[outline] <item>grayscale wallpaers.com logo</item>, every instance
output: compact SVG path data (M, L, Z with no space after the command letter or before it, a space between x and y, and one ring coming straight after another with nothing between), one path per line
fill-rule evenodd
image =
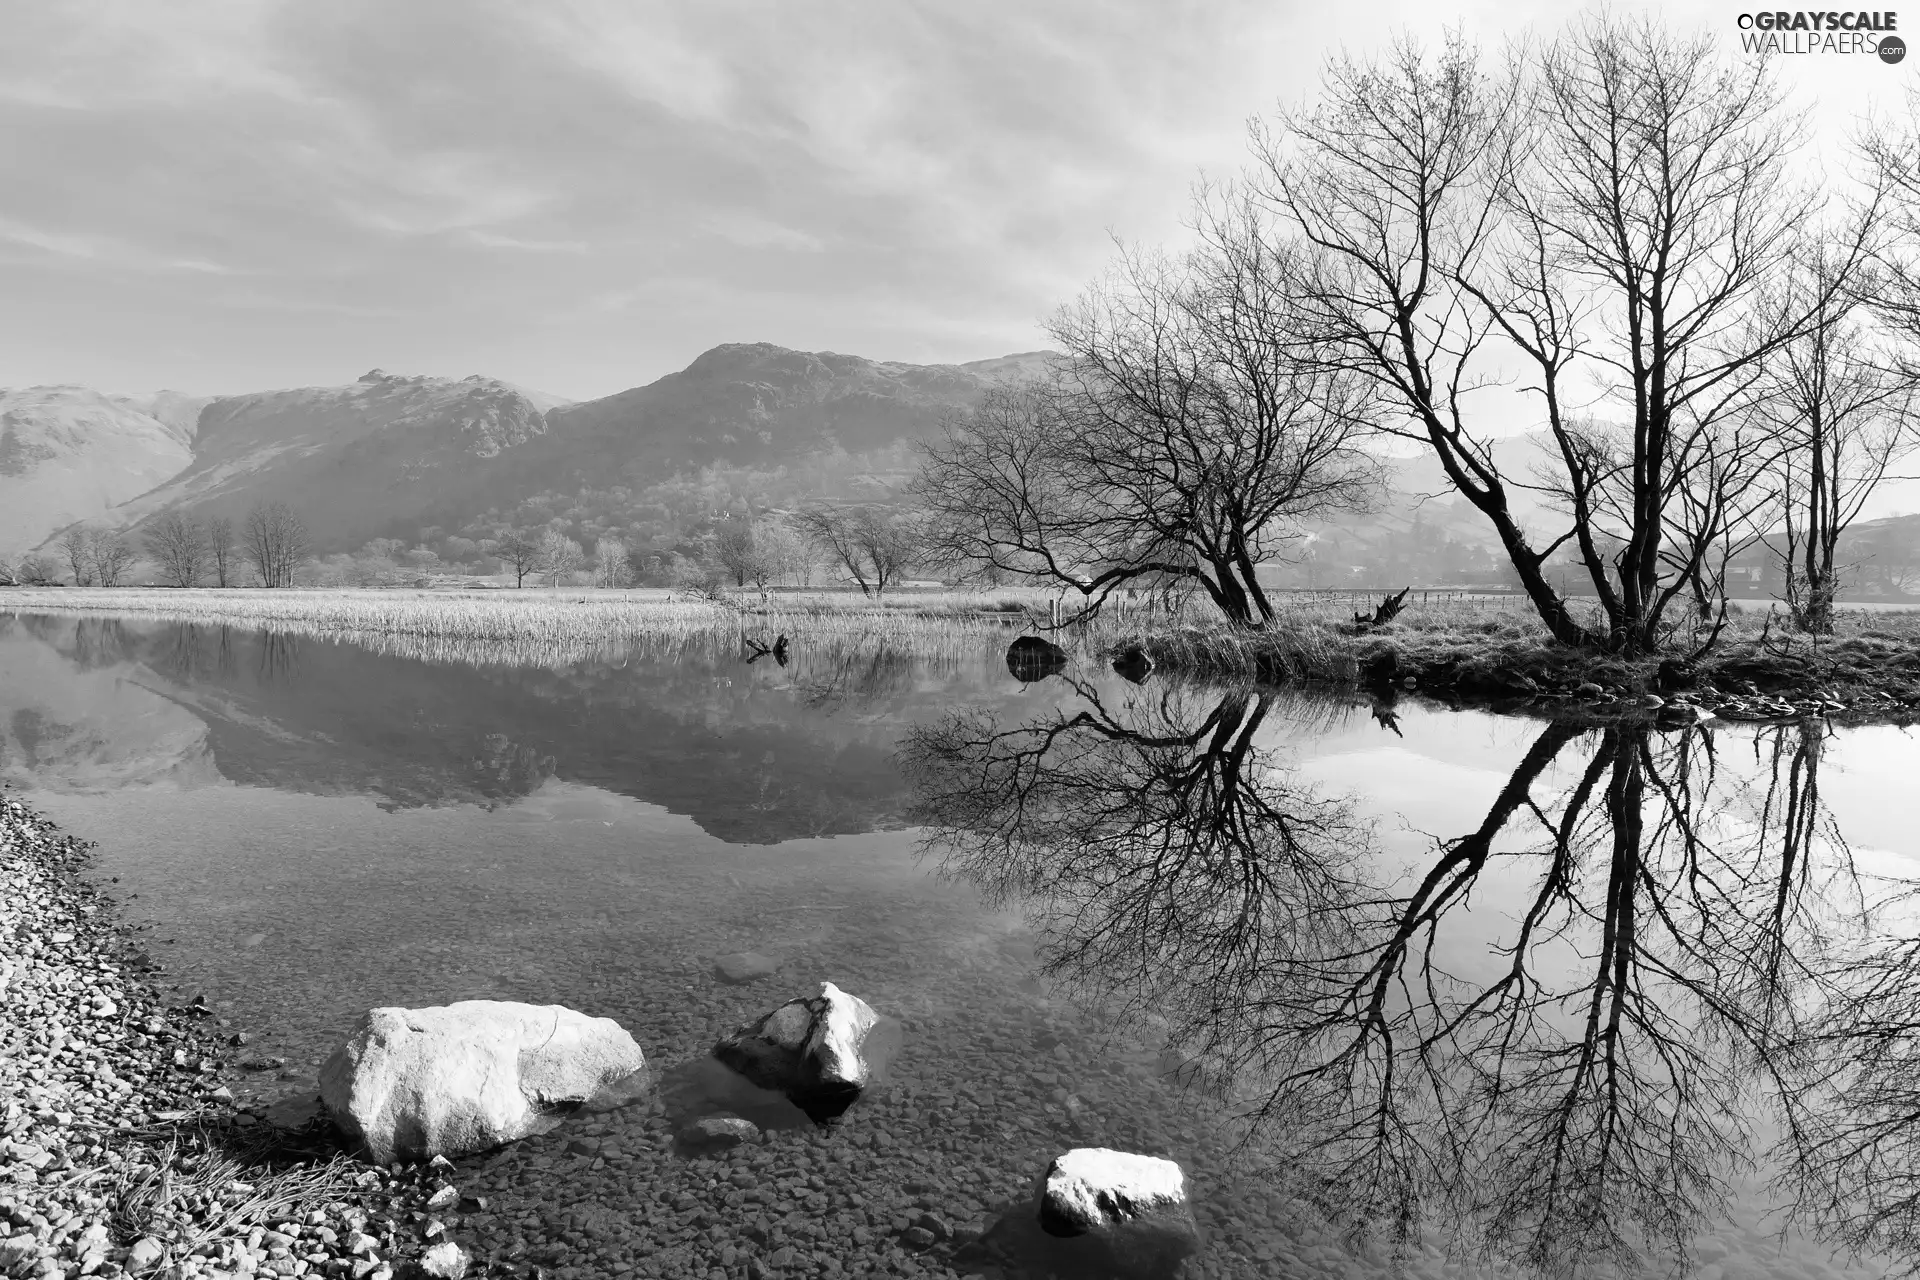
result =
M1904 40L1896 34L1898 13L1891 11L1772 12L1741 13L1737 20L1743 51L1754 54L1870 54L1891 65L1903 61L1906 51Z

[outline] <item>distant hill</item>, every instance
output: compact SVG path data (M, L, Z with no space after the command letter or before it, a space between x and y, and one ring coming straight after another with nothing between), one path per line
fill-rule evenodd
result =
M204 401L167 391L146 397L115 397L77 386L38 386L13 390L0 389L0 553L31 547L72 522L99 519L113 508L178 474L192 462L195 428Z
M1027 353L961 365L916 365L755 344L728 344L707 351L684 370L628 391L578 404L479 375L456 379L369 372L351 384L189 400L174 395L110 398L75 387L9 393L24 398L20 430L10 427L0 465L3 498L55 474L56 460L71 456L74 479L35 504L5 503L18 514L0 535L0 547L33 546L74 520L93 520L133 530L164 511L238 515L257 502L283 500L300 510L319 552L351 549L379 536L413 540L422 528L475 529L517 515L540 521L584 490L618 491L617 505L631 505L645 489L716 465L798 478L822 467L857 474L867 457L928 436L944 411L974 403L992 384L1037 374L1048 353ZM58 411L39 406L48 392L60 396ZM519 509L531 498L545 502L532 512Z
M345 386L304 388L214 398L200 410L191 461L162 484L110 513L113 523L130 527L167 510L238 515L258 501L287 501L301 511L318 548L354 545L426 510L459 506L477 490L510 485L508 458L546 432L547 413L567 401L479 375L458 379L395 375L376 369Z

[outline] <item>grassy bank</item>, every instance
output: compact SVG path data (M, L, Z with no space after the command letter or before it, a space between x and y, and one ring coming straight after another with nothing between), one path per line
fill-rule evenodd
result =
M1350 615L1323 609L1290 609L1263 632L1209 624L1129 631L1104 646L1111 653L1137 647L1163 668L1206 677L1352 685L1492 701L1554 701L1654 704L1653 699L1693 702L1732 718L1762 718L1819 711L1899 718L1920 716L1920 612L1843 612L1834 635L1817 639L1789 633L1759 610L1743 612L1733 620L1710 652L1691 665L1655 659L1632 660L1553 644L1535 617L1512 606L1497 610L1446 605L1410 607L1397 621L1374 632L1354 635Z

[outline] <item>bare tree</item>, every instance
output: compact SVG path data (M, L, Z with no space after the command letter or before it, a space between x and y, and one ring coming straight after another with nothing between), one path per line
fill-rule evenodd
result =
M1091 612L1115 590L1182 579L1200 586L1230 621L1262 625L1274 616L1256 569L1283 546L1298 519L1366 505L1378 468L1358 443L1370 424L1369 386L1354 374L1308 363L1299 354L1305 335L1291 304L1297 256L1245 192L1222 188L1202 193L1195 218L1202 246L1182 258L1127 251L1108 277L1052 319L1050 331L1069 356L1052 386L996 390L975 412L950 423L944 439L930 447L917 492L933 516L938 553L992 572L1078 591Z
M539 563L541 547L539 543L512 529L505 529L487 544L488 550L506 565L514 575L516 589L521 588L526 577L535 571Z
M910 568L923 547L923 535L912 514L885 508L868 506L849 508L816 508L800 513L797 522L800 529L833 556L867 597L882 597L886 588Z
M221 588L232 587L236 574L236 549L233 523L230 517L216 515L205 522L206 549L216 585Z
M94 570L94 561L92 548L93 536L92 531L84 526L76 524L64 531L58 542L61 552L68 564L76 587L92 586Z
M626 546L619 539L604 537L596 540L593 558L593 569L596 585L605 588L625 586L629 583Z
M163 514L149 528L144 538L148 555L158 570L162 581L171 586L185 588L197 587L208 570L210 557L206 532L202 526L176 511Z
M548 528L541 534L536 571L548 580L549 586L558 586L563 578L568 578L582 566L586 558L579 544L556 529Z
M1913 427L1914 380L1868 326L1853 296L1840 296L1827 278L1837 268L1816 245L1800 258L1795 286L1833 300L1822 315L1769 360L1757 413L1777 442L1778 487L1784 498L1781 527L1768 541L1784 568L1786 602L1796 625L1812 633L1830 632L1843 567L1835 562L1839 542L1896 462L1919 442Z
M1712 538L1696 538L1675 555L1676 510L1705 467L1724 490L1733 451L1706 457L1727 415L1741 405L1764 359L1827 309L1817 295L1782 308L1768 289L1787 269L1794 226L1821 215L1818 199L1788 181L1798 137L1763 62L1737 63L1717 54L1710 38L1676 39L1650 21L1599 15L1578 20L1560 39L1518 52L1499 76L1484 75L1473 52L1453 41L1435 61L1404 40L1383 64L1334 63L1321 102L1256 133L1264 189L1296 233L1319 252L1300 292L1333 361L1367 375L1410 419L1395 431L1431 447L1453 486L1490 520L1539 615L1558 639L1640 653L1661 647L1666 607L1692 585ZM1539 407L1570 525L1538 547L1514 508L1527 483L1503 472L1473 393L1508 378L1515 358ZM1544 572L1546 558L1571 542L1608 620L1605 635L1590 635ZM1870 209L1834 239L1842 269L1867 252Z
M715 558L723 569L732 577L735 586L744 586L749 579L760 574L754 527L748 520L735 518L724 523L715 532L712 544Z
M776 582L797 577L803 573L809 558L806 542L784 521L766 516L752 526L754 553L748 578L753 584L763 589Z
M291 506L285 502L276 501L255 505L248 513L243 533L243 549L261 584L269 588L285 588L293 585L295 568L307 553L308 539L305 526Z
M102 587L120 586L138 558L138 553L123 533L117 530L101 530L93 537L92 552L95 577Z
M23 586L42 586L53 585L58 579L57 567L46 557L36 553L30 553L11 561L0 557L0 585Z

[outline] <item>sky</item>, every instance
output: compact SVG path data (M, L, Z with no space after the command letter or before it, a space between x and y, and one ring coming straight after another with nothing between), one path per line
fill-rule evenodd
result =
M1573 4L1142 3L1137 0L913 0L636 3L631 0L191 0L7 0L0 50L0 387L69 382L122 393L167 387L201 395L348 382L370 368L460 377L479 372L566 397L592 398L655 380L720 342L756 341L914 362L960 362L1044 347L1043 319L1104 268L1116 237L1145 244L1176 240L1197 176L1233 174L1246 160L1246 120L1311 95L1328 52L1370 53L1401 30L1434 40L1451 24L1490 50L1523 33L1549 34L1580 8ZM1810 163L1843 164L1846 133L1862 112L1898 113L1920 67L1920 51L1900 65L1827 54L1775 60L1816 141ZM1735 39L1740 3L1659 5L1668 24Z

